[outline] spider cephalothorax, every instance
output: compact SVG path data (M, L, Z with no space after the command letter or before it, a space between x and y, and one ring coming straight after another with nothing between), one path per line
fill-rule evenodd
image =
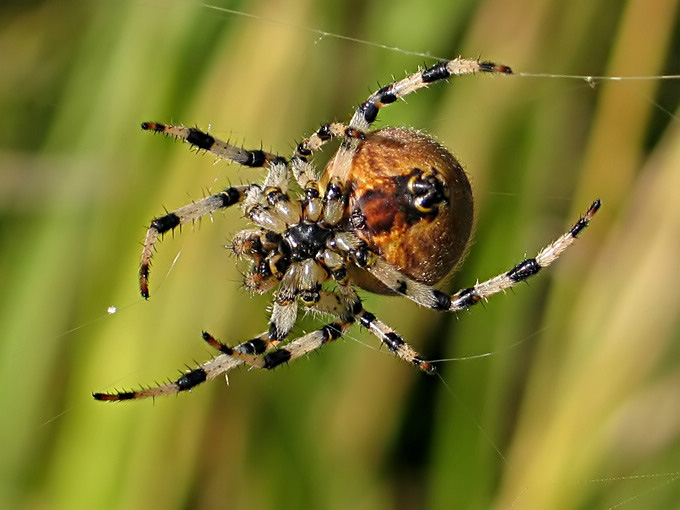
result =
M149 266L158 237L178 226L239 203L245 215L256 227L238 232L231 243L234 254L250 263L244 279L246 288L258 294L276 290L268 330L232 348L204 332L202 338L222 354L166 384L135 391L93 394L96 399L114 401L157 396L188 390L241 364L270 369L299 357L340 337L356 322L368 329L395 355L431 374L435 366L421 357L396 332L364 308L355 288L386 294L401 294L421 305L441 311L463 310L532 276L551 263L572 243L600 207L597 200L570 230L536 255L502 274L451 295L431 287L450 273L465 252L472 228L473 202L470 185L460 164L449 151L424 133L406 128L386 128L369 132L380 108L432 82L457 75L481 72L512 74L508 67L487 62L457 58L418 72L378 90L359 106L349 124L328 123L298 145L290 160L259 150L244 150L196 129L155 123L142 123L142 129L168 134L218 156L246 166L268 168L265 182L232 187L152 220L145 239L139 273L142 297L149 298ZM280 347L297 321L298 304L332 317L333 321ZM341 145L320 176L308 158L327 141L340 137ZM288 189L292 179L300 190L293 193ZM329 281L335 281L335 288L322 286Z

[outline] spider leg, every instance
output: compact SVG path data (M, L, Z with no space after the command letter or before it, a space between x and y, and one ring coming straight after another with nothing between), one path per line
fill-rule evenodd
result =
M349 293L336 294L329 291L319 291L319 299L313 303L308 303L309 308L335 317L335 320L314 331L292 341L281 348L266 353L253 365L260 368L272 369L284 363L290 362L311 352L339 338L348 331L355 321L355 316L363 310L360 300L352 288Z
M291 160L291 170L296 181L304 191L304 220L313 223L318 221L327 205L326 200L330 190L326 189L326 196L322 200L321 187L318 181L318 172L308 159L328 141L336 137L344 136L347 128L343 123L331 123L324 125L309 137L304 139L298 144Z
M278 344L280 340L273 339L270 331L264 332L254 338L233 347L224 344L206 332L202 332L203 340L223 354L185 373L179 379L158 386L114 393L94 393L93 398L102 401L118 401L171 395L190 390L196 386L226 373L243 364L265 369L272 369L281 364L292 361L341 337L357 321L380 339L397 356L429 373L433 373L435 369L431 364L425 361L394 331L364 309L354 289L349 286L339 286L339 295L329 291L320 291L320 298L315 304L309 306L314 310L336 317L335 321L327 324L318 330L303 336L287 344L284 348L273 350Z
M147 300L149 296L148 281L151 261L158 238L164 234L180 225L193 221L222 209L243 201L252 186L247 185L226 188L221 192L182 207L165 215L152 220L148 229L143 245L139 274L141 295Z
M185 373L178 379L161 385L137 390L112 393L94 393L93 398L102 401L117 401L160 397L191 390L196 386L226 373L243 364L254 366L260 368L273 368L277 365L301 356L305 348L309 351L309 345L324 345L323 339L334 338L338 331L348 329L354 320L350 319L337 326L332 323L295 341L291 351L285 350L271 351L280 341L272 339L269 331L262 333L256 337L231 348L217 340L207 332L202 332L203 339L222 354ZM336 294L322 290L322 296L315 307L320 311L334 315L338 315L347 308ZM263 355L268 350L269 354Z
M232 161L244 166L253 167L264 167L270 162L278 159L278 156L261 150L247 150L216 138L198 129L175 125L168 125L150 122L145 122L141 124L142 129L154 132L162 133L184 141L190 144L200 150L204 150L224 159Z
M272 331L274 327L274 312L269 331L262 334L249 342L245 342L235 347L231 347L217 340L207 333L203 333L204 340L223 354L234 358L245 364L258 368L273 368L277 364L271 365L272 360L282 359L285 355L275 354L279 351L272 351L281 341L272 337ZM320 291L319 300L309 307L317 311L336 317L345 316L350 324L353 322L352 315L347 309L347 305L343 303L340 297L331 291ZM267 352L273 355L268 358ZM279 364L286 360L281 360Z
M262 368L268 369L272 369L280 365L294 360L322 347L327 344L339 338L349 330L353 323L353 320L349 320L337 319L315 331L301 337L289 343L285 347L269 352L263 356L262 364Z
M308 159L328 141L337 137L344 136L346 132L347 126L341 123L330 123L322 126L314 133L310 136L302 140L297 146L291 161L292 171L296 180L303 189L306 189L310 181L315 181L317 176L317 172L314 166L309 163Z
M347 303L346 308L360 325L364 327L380 340L389 350L392 353L401 359L416 366L427 373L433 374L436 370L432 364L424 360L421 355L410 346L396 331L379 319L373 314L364 309L361 300L358 296L354 287L347 285L339 284L338 289L340 295L343 301Z
M221 192L188 205L153 220L148 228L143 247L139 273L141 294L146 300L149 296L148 279L155 245L159 237L166 232L182 224L193 221L221 209L243 202L246 215L255 223L265 228L283 232L289 223L300 221L300 204L291 201L286 193L289 167L285 159L259 150L250 151L231 145L192 128L144 123L143 128L168 134L183 139L196 146L246 166L259 167L268 165L269 171L263 185L268 204L262 204L258 202L262 194L262 187L255 185L245 185L226 188Z
M357 129L365 132L376 119L379 109L434 82L446 79L450 77L483 72L506 74L512 74L512 70L508 67L490 62L484 62L473 59L465 59L459 57L451 60L440 62L431 67L412 74L403 79L384 86L374 93L363 103L358 108L351 120L349 125L350 129Z
M293 286L299 278L299 268L291 265L286 272L281 282L281 286L277 293L273 307L268 331L247 342L242 343L235 347L231 347L221 342L208 333L203 333L204 340L223 354L230 356L242 363L252 366L262 368L262 354L270 350L286 339L297 319L298 309L297 299L298 291Z
M361 301L351 287L347 287L349 293L343 298L329 292L324 292L324 297L328 298L326 302L313 306L316 310L336 316L336 320L313 332L292 341L283 347L264 354L256 366L267 369L272 369L281 364L292 361L326 345L344 335L356 321L376 336L393 354L431 374L436 371L435 367L424 359L392 329L363 308Z
M311 333L292 341L283 347L266 353L260 358L253 356L246 359L239 357L249 364L259 368L272 369L281 364L292 361L341 337L357 321L379 339L394 354L403 360L416 366L428 373L435 373L435 367L430 363L424 360L401 336L371 313L364 309L360 299L352 287L339 285L338 290L339 294L327 291L321 291L319 301L309 307L315 310L333 316L336 320ZM238 357L239 355L227 350L219 349L224 353Z
M93 398L100 401L118 401L138 399L152 398L177 394L184 391L189 391L199 384L213 379L239 366L242 362L230 356L223 354L185 373L178 379L167 383L137 390L116 392L112 393L92 393Z
M324 290L319 291L319 298L313 303L308 304L309 308L314 310L338 318L336 322L328 324L319 330L295 340L283 348L276 350L271 350L283 340L275 338L276 332L276 307L273 313L269 331L262 334L249 342L245 342L235 347L231 347L217 340L207 333L203 333L203 339L223 354L230 356L245 364L258 368L271 369L280 364L294 359L310 351L320 347L340 336L335 336L339 331L343 332L353 324L355 315L363 312L360 300L352 288L352 294L340 295Z
M574 243L578 235L589 223L600 207L600 201L596 200L582 217L563 235L539 252L535 257L524 260L508 271L497 276L451 295L406 277L395 267L383 260L366 248L360 248L353 251L352 256L356 263L367 270L394 291L407 297L422 306L444 311L456 311L466 309L529 278L550 265L570 246Z
M363 309L356 316L359 323L367 329L374 335L394 354L401 359L416 366L425 372L432 374L436 372L435 367L429 362L423 359L421 355L416 351L392 328L380 320L373 314Z
M111 393L93 393L94 399L102 401L117 401L150 398L172 395L191 390L196 386L228 372L243 364L260 367L263 353L275 347L278 341L272 340L268 331L267 331L234 347L230 347L217 340L209 333L203 331L202 336L207 343L222 353L213 359L206 362L193 369L187 371L176 380L163 384L137 390Z
M322 125L316 132L301 141L296 148L294 155L294 157L305 161L316 151L320 149L324 144L334 138L344 135L348 126L342 123L335 122Z
M207 362L185 373L179 379L161 385L137 390L108 393L93 393L94 399L102 401L117 401L150 398L172 395L191 390L196 386L224 374L245 363L262 368L271 369L281 364L295 359L322 346L339 337L351 326L353 322L337 321L325 326L319 330L304 336L292 342L284 349L274 350L263 356L252 355L245 351L254 352L255 346L259 350L263 344L262 339L268 335L264 332L260 337L243 343L236 347L231 348L216 340L207 333L203 333L204 339L212 346L221 351L227 350L231 354L222 354Z
M243 201L253 210L248 212L251 219L258 220L261 210L254 197L258 196L254 191L260 188L256 186L239 186L228 188L221 192L162 216L154 219L151 223L144 242L140 267L140 292L145 299L149 298L148 279L153 250L159 236L181 224L188 222ZM200 150L204 150L222 158L250 167L260 167L269 166L269 172L265 181L265 186L285 189L288 175L288 164L285 159L261 150L247 150L223 141L195 128L147 122L141 124L143 130L158 132L183 140ZM267 225L268 215L264 214L266 218L258 223Z
M214 339L209 340L210 344L226 354L217 357L214 361L226 356L234 360L239 364L244 363L254 367L265 369L272 369L284 363L290 362L339 338L353 325L354 319L349 317L344 319L339 318L315 331L294 340L279 349L272 350L260 355L252 355L240 351L239 346L232 348ZM237 365L227 367L220 373L224 373ZM119 400L114 397L108 400ZM202 365L198 370L206 365ZM94 397L101 400L102 398Z
M468 59L458 58L438 63L433 66L409 75L403 79L384 86L374 93L363 103L356 110L345 133L345 138L333 161L333 170L329 173L331 177L337 177L345 183L355 153L369 128L376 118L380 109L430 84L450 77L483 72L503 74L512 74L512 70L508 66L500 65L491 62Z

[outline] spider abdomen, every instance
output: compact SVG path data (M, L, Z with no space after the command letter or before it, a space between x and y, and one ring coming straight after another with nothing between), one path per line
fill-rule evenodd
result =
M353 159L349 175L348 228L374 251L404 274L422 283L430 285L437 283L450 273L464 253L471 233L473 220L473 199L470 184L460 164L448 150L430 137L420 132L404 128L385 128L368 134ZM362 287L373 292L390 293L387 288L367 273L355 268L353 278Z

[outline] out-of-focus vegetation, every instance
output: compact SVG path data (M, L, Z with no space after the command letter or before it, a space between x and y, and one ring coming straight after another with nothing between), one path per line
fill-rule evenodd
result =
M36 1L0 5L0 429L0 508L239 508L251 510L281 508L499 508L677 508L680 497L680 265L680 82L671 80L587 81L561 78L471 76L434 86L380 112L379 125L404 124L428 130L453 149L468 170L477 197L477 228L467 261L450 285L460 287L505 270L561 233L598 196L604 207L581 239L554 267L513 292L456 317L425 310L401 299L366 296L366 305L431 358L467 358L439 363L441 378L430 378L391 357L358 327L349 338L273 373L243 370L176 398L111 405L92 400L90 393L177 377L173 369L212 355L199 336L202 328L233 344L264 330L268 297L250 298L242 289L236 263L222 247L244 224L236 209L164 239L155 262L149 303L138 297L136 274L141 239L150 218L227 184L259 179L262 174L191 153L184 146L140 131L143 120L196 124L232 141L289 154L297 140L327 120L345 120L374 87L435 60L313 32L310 28L441 57L480 55L512 66L517 71L588 75L657 75L680 72L678 5L674 0L587 1L279 2L262 1L212 2L253 16L233 15L193 1ZM320 322L310 317L296 331L311 330Z

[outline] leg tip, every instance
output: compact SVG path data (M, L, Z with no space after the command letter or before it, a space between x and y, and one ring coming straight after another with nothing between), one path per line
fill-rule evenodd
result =
M437 373L437 370L435 366L430 362L428 362L418 358L414 360L414 362L421 370L430 375L433 375Z
M596 212L600 209L601 205L601 201L600 199L596 199L590 207L585 216L589 219L593 217Z
M102 401L118 401L134 399L137 395L133 392L123 392L119 393L115 393L111 394L107 393L93 393L92 395L95 400Z
M163 132L165 129L165 125L157 123L151 122L142 122L141 125L142 130L154 131L159 132Z
M491 62L485 61L487 62L480 62L479 64L481 72L490 72L504 74L513 74L512 69L508 66L497 64Z

